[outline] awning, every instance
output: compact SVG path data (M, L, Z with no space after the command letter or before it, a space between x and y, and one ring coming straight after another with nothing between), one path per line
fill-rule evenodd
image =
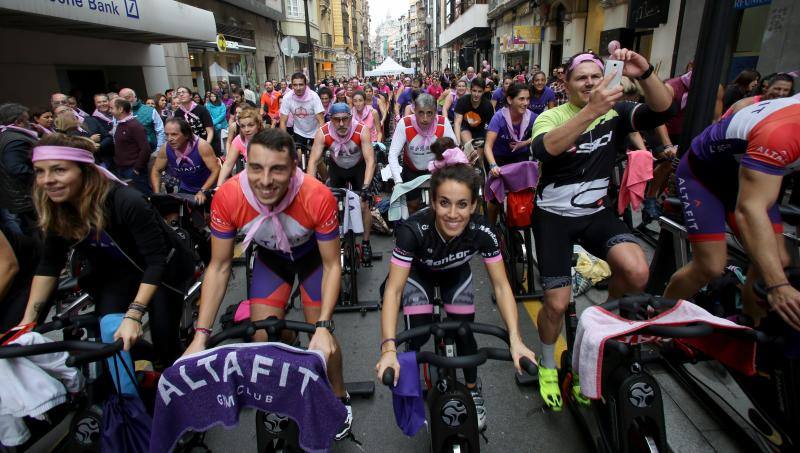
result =
M0 5L0 26L5 27L65 34L80 35L99 38L154 43L196 41L213 41L216 37L216 27L213 13L208 11L171 0L1 0Z

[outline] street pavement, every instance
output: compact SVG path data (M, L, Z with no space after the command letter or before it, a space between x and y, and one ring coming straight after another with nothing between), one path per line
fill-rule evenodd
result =
M543 411L541 398L536 387L521 388L516 383L511 362L490 361L479 368L488 416L486 438L481 447L484 452L590 451L568 410L558 413ZM376 379L374 367L379 358L378 349L380 342L380 312L374 311L362 315L358 313L339 313L335 315L336 335L343 351L345 382L370 381L375 382L375 393L370 399L353 398L354 419L353 433L360 446L349 440L338 442L332 452L424 452L429 450L429 435L424 427L413 439L405 436L396 425L393 414L391 392ZM254 413L250 411L242 415L240 425L233 429L215 428L208 432L206 439L208 446L215 452L255 451ZM373 301L378 299L378 288L388 273L389 259L393 245L392 238L373 235L373 253L382 253L383 259L374 263L372 268L359 269L359 293L362 300ZM491 286L481 260L476 259L472 262L476 300L476 321L504 326L497 308L491 301ZM537 311L536 301L525 305L519 304L520 326L524 341L535 351L538 346L538 337L530 314ZM220 311L246 297L244 267L238 265ZM479 346L499 346L500 342L478 336ZM302 313L296 309L289 314L289 319L302 319Z

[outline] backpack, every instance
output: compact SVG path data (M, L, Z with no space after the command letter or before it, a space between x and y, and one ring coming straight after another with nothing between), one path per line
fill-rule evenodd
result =
M506 211L507 225L510 227L530 227L532 223L532 215L534 204L534 198L535 192L533 188L528 188L521 191L508 193L506 201Z

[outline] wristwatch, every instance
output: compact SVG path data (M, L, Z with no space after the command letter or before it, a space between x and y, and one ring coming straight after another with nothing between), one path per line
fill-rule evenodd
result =
M636 78L639 80L644 80L650 77L654 71L654 66L650 63L649 68L640 76Z
M317 328L324 328L328 329L330 333L333 333L335 329L335 325L333 320L323 320L315 322L315 326Z

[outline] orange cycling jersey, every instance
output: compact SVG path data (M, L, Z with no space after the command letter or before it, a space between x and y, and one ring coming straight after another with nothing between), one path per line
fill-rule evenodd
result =
M315 248L317 241L328 241L338 237L339 231L338 226L337 203L329 188L314 178L306 177L303 181L300 189L292 203L277 216L282 225L292 249L291 255L284 254L278 249L271 221L263 222L253 239L258 245L277 254L296 260ZM234 238L238 231L247 229L260 214L246 200L238 178L231 178L220 187L213 198L211 208L211 233L216 237L226 239Z

